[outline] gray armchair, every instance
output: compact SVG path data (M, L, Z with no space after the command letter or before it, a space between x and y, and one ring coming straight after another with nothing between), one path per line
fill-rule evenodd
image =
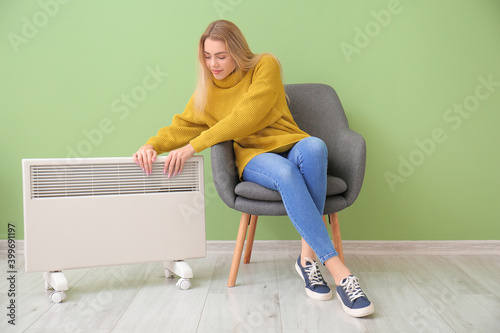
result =
M349 128L347 119L339 99L334 89L328 85L320 84L291 84L285 86L286 93L289 98L289 107L294 119L301 129L313 136L321 138L326 144L328 148L328 160L327 195L324 212L329 217L334 245L343 262L343 256L339 226L337 213L353 204L360 192L365 172L366 154L366 146L363 137ZM234 160L233 141L226 141L211 147L211 160L214 184L219 195L226 205L242 213L228 284L229 287L234 287L240 263L248 227L249 228L245 251L244 263L249 263L254 239L258 215L278 216L287 215L279 192L261 186L252 182L240 182Z

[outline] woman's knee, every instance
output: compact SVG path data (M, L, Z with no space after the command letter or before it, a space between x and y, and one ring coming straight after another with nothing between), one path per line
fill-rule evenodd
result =
M288 182L291 180L297 180L297 178L302 178L302 176L298 168L295 164L291 163L283 163L275 175L276 179L276 181L281 182L281 181Z
M315 137L309 137L307 138L302 140L304 144L303 149L306 153L311 154L318 156L322 156L326 158L328 155L328 150L326 145L322 139Z
M265 153L254 157L247 165L243 173L243 180L253 181L262 185L265 183L274 184L273 189L276 185L280 186L284 183L289 182L292 180L296 181L297 177L302 177L300 172L297 166L288 160L276 154Z

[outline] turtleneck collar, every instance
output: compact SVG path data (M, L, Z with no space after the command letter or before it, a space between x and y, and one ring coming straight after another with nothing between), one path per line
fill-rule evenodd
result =
M212 76L214 84L218 87L221 88L230 88L234 86L240 82L243 78L245 76L245 72L239 69L234 71L225 78L221 80L219 80Z

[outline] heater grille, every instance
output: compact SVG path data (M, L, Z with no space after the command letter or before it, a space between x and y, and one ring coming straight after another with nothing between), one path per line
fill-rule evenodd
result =
M31 183L31 198L52 198L86 196L97 196L120 195L174 192L195 192L200 190L200 161L192 160L185 163L182 173L168 179L167 175L163 173L164 164L160 162L153 163L153 173L149 177L134 163L85 164L31 165L30 169Z

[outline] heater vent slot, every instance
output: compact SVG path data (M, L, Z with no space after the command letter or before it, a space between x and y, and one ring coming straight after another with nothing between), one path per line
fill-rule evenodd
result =
M167 175L163 173L164 164L160 162L153 163L153 173L149 177L134 163L121 163L71 164L31 165L30 169L31 185L31 198L53 198L87 196L102 196L159 193L172 192L196 192L200 190L200 171L201 165L199 161L192 160L185 163L182 173L168 179Z

